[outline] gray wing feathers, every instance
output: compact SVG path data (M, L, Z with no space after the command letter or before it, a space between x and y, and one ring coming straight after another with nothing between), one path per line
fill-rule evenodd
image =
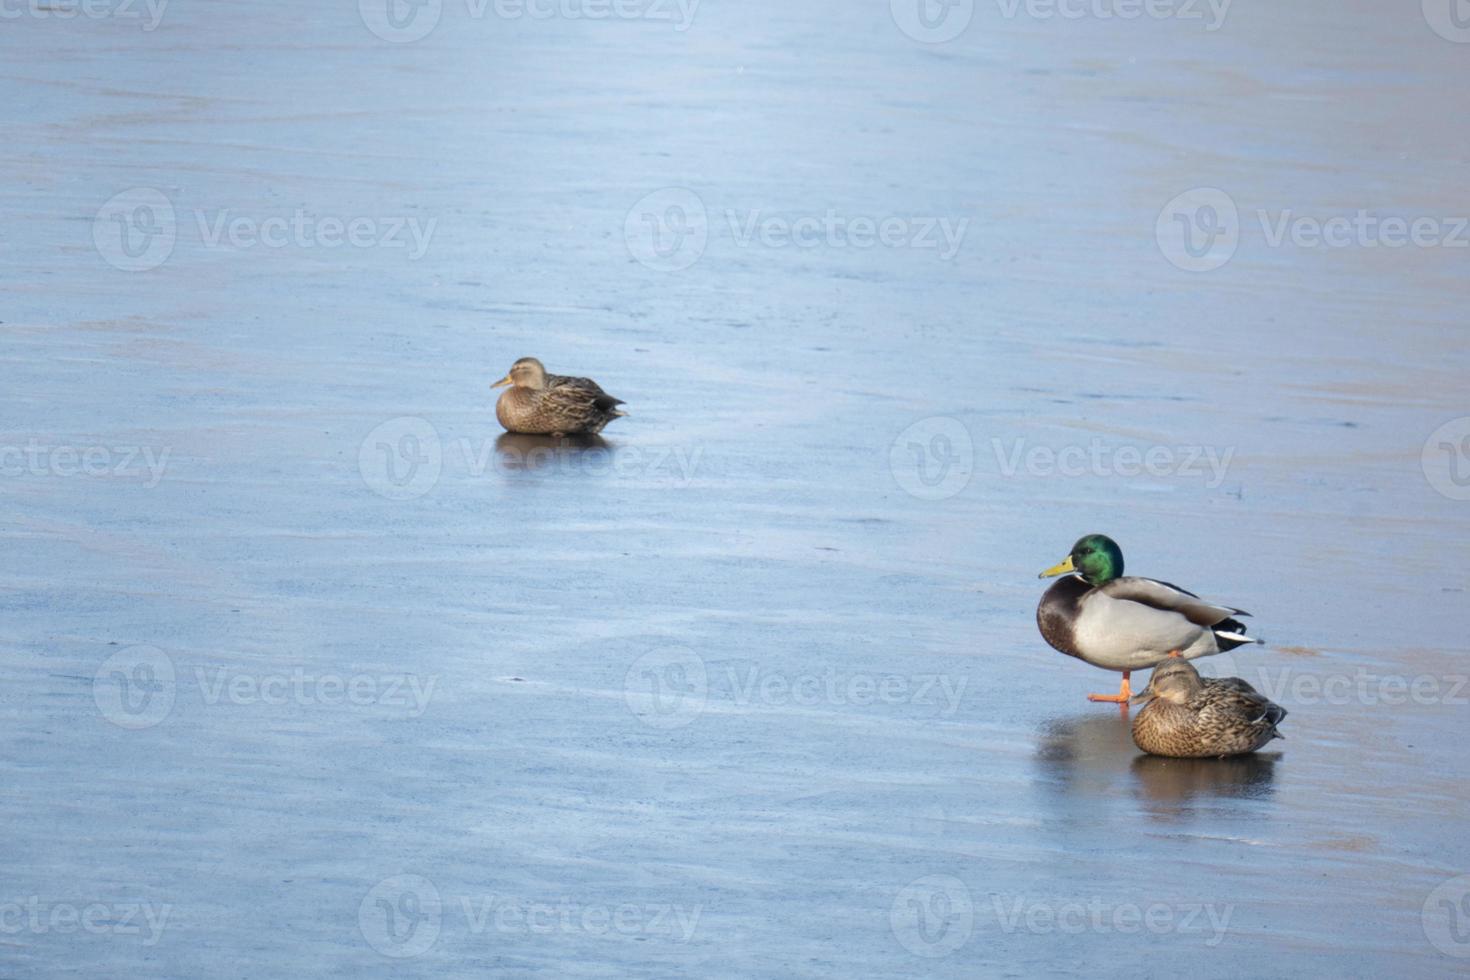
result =
M1248 615L1244 611L1208 602L1184 590L1164 582L1142 577L1125 576L1104 584L1099 590L1114 598L1132 601L1158 609L1179 613L1198 626L1212 627L1236 615Z

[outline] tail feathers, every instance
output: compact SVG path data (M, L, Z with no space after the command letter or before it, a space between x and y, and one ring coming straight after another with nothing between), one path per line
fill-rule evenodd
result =
M1252 643L1262 643L1263 641L1246 635L1247 631L1246 625L1238 620L1231 618L1226 618L1213 626L1212 631L1217 639L1217 644L1222 651L1229 650L1241 645Z
M627 416L627 412L616 407L624 404L623 400L614 397L606 394L602 394L595 399L593 403L596 408L613 416Z

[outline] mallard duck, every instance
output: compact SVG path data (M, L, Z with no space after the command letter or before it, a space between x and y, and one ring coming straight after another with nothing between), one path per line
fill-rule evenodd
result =
M1241 610L1208 602L1172 584L1141 577L1123 575L1124 563L1120 547L1106 535L1091 534L1076 541L1068 558L1038 575L1042 578L1068 574L1045 592L1037 608L1037 622L1043 638L1057 650L1098 667L1123 672L1118 695L1088 694L1088 700L1127 703L1131 695L1130 672L1151 667L1170 657L1192 659L1213 654L1258 641L1244 635L1246 626L1233 617L1249 615Z
M587 378L562 376L547 373L541 362L534 357L522 357L514 363L506 376L490 387L512 386L499 397L496 407L497 419L508 432L560 436L572 434L598 434L612 419L628 414L616 407L624 402L608 394L595 382Z
M1240 678L1203 679L1193 665L1183 660L1169 660L1156 667L1146 689L1132 699L1134 703L1147 702L1132 723L1132 736L1137 747L1150 754L1182 758L1221 757L1255 752L1274 738L1283 738L1276 727L1288 714Z

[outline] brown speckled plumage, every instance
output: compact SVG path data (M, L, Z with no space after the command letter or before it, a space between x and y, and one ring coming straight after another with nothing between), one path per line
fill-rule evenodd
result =
M508 432L560 436L575 434L597 434L612 420L627 413L617 408L624 402L606 393L596 382L586 378L548 374L538 359L521 357L512 367L509 373L495 386L512 385L500 396L496 406L497 419Z
M1144 751L1156 755L1185 758L1221 757L1254 752L1273 739L1282 737L1276 727L1288 713L1238 678L1202 679L1192 664L1183 660L1170 660L1156 667L1147 688L1136 700L1149 700L1133 722L1132 733L1135 744Z

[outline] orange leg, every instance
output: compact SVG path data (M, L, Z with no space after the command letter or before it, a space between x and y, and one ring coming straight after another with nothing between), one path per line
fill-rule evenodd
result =
M1182 657L1182 652L1178 650L1173 650L1168 653L1168 657L1173 658L1178 658Z
M1091 694L1087 696L1089 701L1127 704L1132 695L1130 684L1130 671L1123 671L1120 689L1117 695Z

